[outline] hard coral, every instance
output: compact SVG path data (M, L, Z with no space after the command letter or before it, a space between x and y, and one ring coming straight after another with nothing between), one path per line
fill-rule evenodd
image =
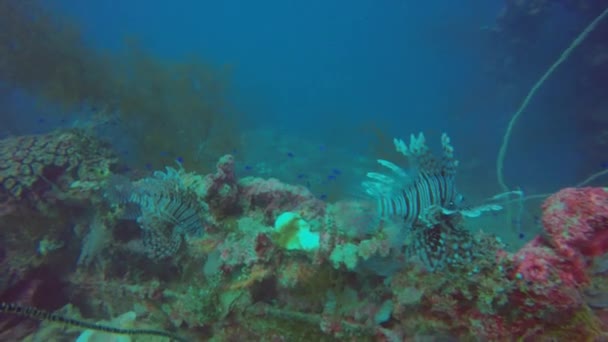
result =
M589 257L600 256L608 251L608 188L566 188L548 198L543 205L543 225L559 252L567 256L572 257L574 253Z
M92 181L99 180L108 175L111 167L117 161L110 149L101 142L94 138L76 130L57 131L42 135L23 136L5 139L0 141L0 202L20 202L24 200L38 200L45 197L51 190L60 190L64 196L70 191L70 187L74 181Z

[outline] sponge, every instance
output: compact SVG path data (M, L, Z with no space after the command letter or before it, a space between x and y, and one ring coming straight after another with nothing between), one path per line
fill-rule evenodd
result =
M320 242L320 233L311 231L309 223L296 213L290 212L285 212L277 217L274 227L276 236L278 240L278 244L288 250L296 250L313 251L319 248Z

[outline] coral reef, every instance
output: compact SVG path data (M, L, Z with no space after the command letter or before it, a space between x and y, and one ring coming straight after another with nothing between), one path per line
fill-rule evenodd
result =
M547 232L551 237L553 242L560 253L570 258L575 258L600 256L608 252L608 190L601 188L566 188L548 198L543 205L543 224Z
M453 254L466 254L466 262L447 261L443 269L432 271L401 248L409 241L398 224L376 220L365 215L374 207L362 199L328 203L319 200L305 188L286 184L275 179L239 178L234 169L234 156L221 157L213 173L204 175L173 167L135 180L114 172L112 154L101 144L96 145L77 132L55 132L48 135L16 138L2 142L15 161L35 160L30 146L36 146L42 157L62 160L46 178L54 184L41 187L36 178L16 196L2 187L14 205L28 207L33 200L54 198L37 216L23 217L24 210L8 211L2 224L1 300L33 306L81 321L111 321L127 311L134 318L135 327L183 337L187 340L365 340L398 341L421 338L447 338L492 340L527 339L590 339L604 337L606 300L601 292L606 288L605 232L608 209L607 190L598 188L564 189L547 200L542 208L546 234L537 237L515 253L507 253L499 238L469 231L458 213L438 211L420 222L419 230L433 235L434 226L466 232L466 241L449 242ZM0 335L7 337L50 339L79 336L84 331L52 329L48 322L38 326L25 318L0 317ZM151 253L148 232L158 229L180 244L169 253ZM74 149L64 163L57 151L58 142L68 142ZM3 175L21 179L20 168L2 168ZM68 196L71 189L86 189L87 196ZM103 174L86 172L91 165ZM87 140L88 151L78 145ZM44 293L58 293L51 299ZM13 141L31 142L17 145Z
M0 204L4 209L0 215L0 249L2 273L0 277L0 292L3 300L13 300L28 305L42 305L48 309L56 309L65 298L61 290L63 281L59 275L71 268L66 262L64 253L69 254L79 245L78 238L71 237L71 230L75 221L88 220L91 216L91 209L100 205L101 199L94 195L99 192L100 185L111 173L118 160L105 143L79 130L63 130L45 134L8 138L0 141ZM11 323L18 328L29 326L21 319ZM54 297L40 296L45 291L56 293Z
M79 197L83 200L94 188L92 182L99 181L110 175L111 167L117 163L117 159L107 145L102 143L95 138L75 129L68 131L59 131L47 134L8 138L0 141L0 203L4 207L25 205L26 200L32 204L59 198Z

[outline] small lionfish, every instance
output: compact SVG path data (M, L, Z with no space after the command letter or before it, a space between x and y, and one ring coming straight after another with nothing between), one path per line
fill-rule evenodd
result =
M436 159L426 145L424 136L421 132L418 136L411 135L409 147L403 140L394 139L395 148L413 163L414 167L409 173L387 160L378 160L379 164L391 171L390 175L373 172L366 173L369 180L362 183L366 193L376 200L378 214L381 220L399 219L410 234L410 243L406 245L406 253L410 256L416 256L431 270L439 269L446 265L464 263L471 257L472 240L468 231L447 219L436 219L442 215L447 218L452 214L459 213L465 216L477 216L483 211L501 209L497 206L484 206L473 209L458 209L464 197L455 190L454 179L458 162L454 157L454 150L450 143L449 137L444 133L441 138L443 154L440 160Z

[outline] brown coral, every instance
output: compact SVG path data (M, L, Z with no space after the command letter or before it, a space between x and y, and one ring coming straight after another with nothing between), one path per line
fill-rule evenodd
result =
M14 137L0 140L0 203L18 203L43 199L50 191L68 192L73 182L77 180L81 182L99 180L109 173L111 166L117 162L109 148L98 140L79 131L73 130L61 130L45 134Z

